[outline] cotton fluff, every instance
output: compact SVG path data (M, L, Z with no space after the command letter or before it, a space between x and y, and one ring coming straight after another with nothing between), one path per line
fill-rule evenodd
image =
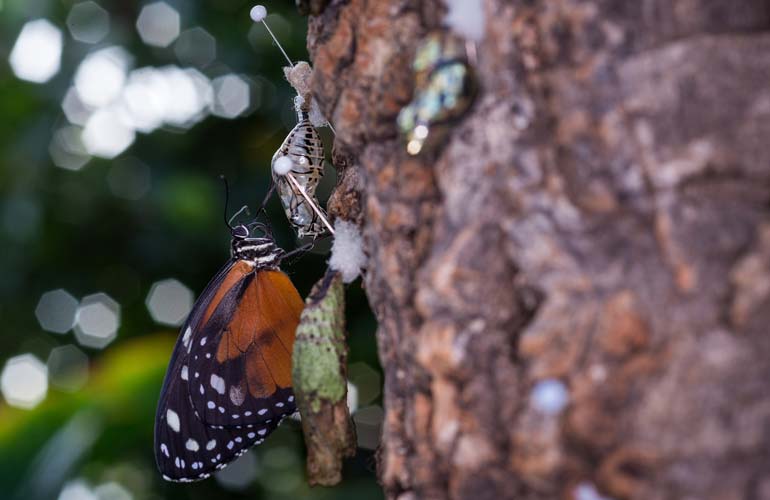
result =
M331 257L329 263L330 268L341 273L343 282L350 283L358 277L365 263L365 257L363 249L363 239L356 225L345 220L337 219L335 222L335 234L331 252Z
M277 158L273 164L273 170L275 174L281 176L285 176L291 170L293 166L293 162L289 156L282 156Z
M443 21L457 34L472 41L480 42L483 38L485 30L485 16L482 0L445 0L448 11Z
M251 19L255 22L259 22L264 20L267 14L266 8L261 5L256 5L251 9L250 14Z

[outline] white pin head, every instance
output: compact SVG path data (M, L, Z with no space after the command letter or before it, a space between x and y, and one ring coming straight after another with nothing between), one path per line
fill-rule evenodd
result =
M284 176L290 172L293 166L293 162L289 156L280 156L273 164L273 170L275 174L280 176Z
M255 22L260 22L264 20L267 15L266 8L262 5L256 5L251 9L250 14L251 19Z
M255 22L260 22L264 25L270 36L278 47L288 62L290 67L294 65L268 25L265 19L267 15L267 12L265 7L261 5L256 5L251 9L250 13L251 19Z

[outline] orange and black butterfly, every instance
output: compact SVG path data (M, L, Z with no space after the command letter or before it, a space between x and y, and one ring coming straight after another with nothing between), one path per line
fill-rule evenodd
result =
M155 422L155 455L160 472L166 480L186 482L205 478L239 456L252 446L261 443L279 424L284 417L297 411L291 386L291 359L296 328L303 308L303 301L288 276L278 268L281 261L295 252L286 253L276 245L267 226L257 222L231 227L231 259L210 282L198 299L182 329L174 349L161 391ZM262 236L252 237L254 230L261 230Z

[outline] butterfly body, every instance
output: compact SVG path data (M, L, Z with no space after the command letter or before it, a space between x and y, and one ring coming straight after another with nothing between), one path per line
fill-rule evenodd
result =
M164 479L184 482L202 479L221 468L251 447L262 442L278 425L283 418L296 410L291 384L291 356L296 328L303 305L301 298L288 277L278 267L285 254L270 237L250 238L247 226L238 226L232 229L231 259L210 282L193 307L176 343L162 389L155 422L155 451L156 461Z

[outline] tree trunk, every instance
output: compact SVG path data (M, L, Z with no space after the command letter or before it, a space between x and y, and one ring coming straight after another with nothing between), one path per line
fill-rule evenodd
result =
M333 0L310 21L308 44L314 69L314 94L337 132L334 155L342 180L329 205L331 214L359 222L365 236L369 261L364 284L380 325L377 337L385 378L385 417L378 473L388 498L587 499L596 493L616 499L770 499L770 168L770 6L765 0L580 0L485 0L486 30L475 67L481 90L475 103L435 153L409 157L395 125L396 114L412 97L411 55L425 33L440 26L446 9L440 0ZM548 413L532 394L543 379L557 379L567 388L568 405Z

